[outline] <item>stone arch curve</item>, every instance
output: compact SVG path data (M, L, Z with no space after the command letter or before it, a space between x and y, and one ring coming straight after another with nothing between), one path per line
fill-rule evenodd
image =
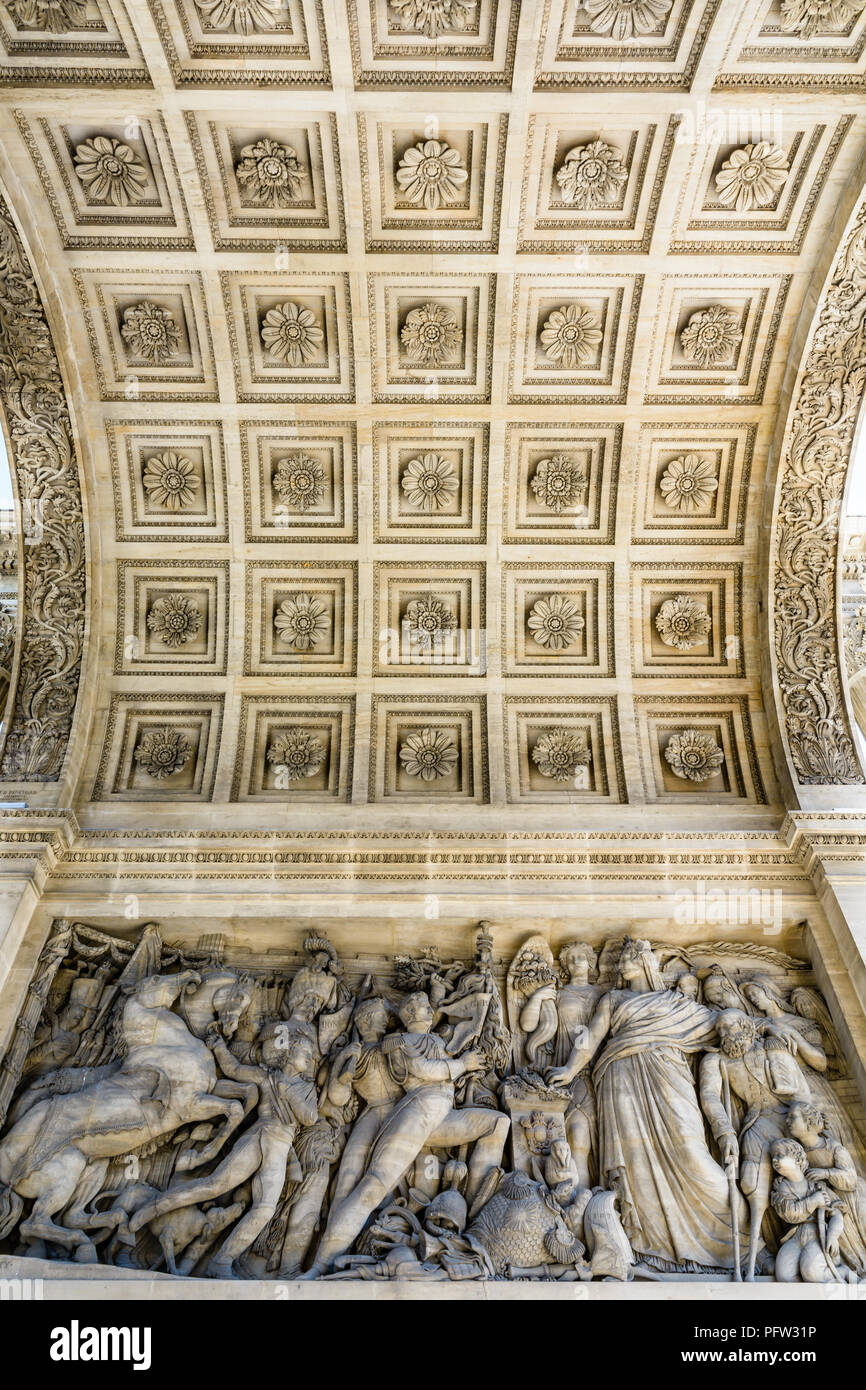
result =
M802 786L864 786L866 782L851 727L851 715L842 678L842 638L838 617L838 553L843 497L866 390L866 193L864 189L847 224L816 309L792 396L779 455L769 546L769 627L770 681L787 768L796 798Z
M23 533L19 600L24 616L7 722L0 740L0 783L54 782L60 778L66 758L79 691L85 639L86 595L86 549L81 477L64 382L47 317L29 257L5 198L0 192L0 407L4 414Z

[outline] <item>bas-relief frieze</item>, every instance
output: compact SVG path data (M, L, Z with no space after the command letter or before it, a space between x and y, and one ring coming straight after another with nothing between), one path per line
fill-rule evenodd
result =
M619 937L596 948L573 939L554 952L545 934L531 935L509 960L495 958L492 924L481 923L465 959L443 959L431 943L418 953L342 958L328 938L312 929L283 954L226 948L221 935L202 936L195 946L170 945L151 921L128 939L61 919L43 948L0 1070L0 1240L6 1252L105 1267L213 1278L359 1280L696 1280L854 1283L866 1278L866 1192L859 1108L835 1026L807 963L764 944L706 941L687 947Z

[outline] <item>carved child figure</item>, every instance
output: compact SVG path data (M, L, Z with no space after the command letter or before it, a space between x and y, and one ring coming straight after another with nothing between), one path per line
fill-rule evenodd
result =
M778 1139L770 1146L770 1155L775 1175L770 1198L774 1212L791 1227L783 1239L776 1260L775 1273L777 1282L796 1282L798 1275L804 1282L825 1283L842 1280L848 1275L839 1259L839 1244L844 1222L844 1206L825 1184L809 1177L809 1159L802 1146L793 1139Z

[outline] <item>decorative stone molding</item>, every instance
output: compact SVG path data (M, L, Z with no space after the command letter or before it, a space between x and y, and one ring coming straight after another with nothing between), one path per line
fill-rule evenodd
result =
M817 323L796 388L781 453L770 572L775 673L783 735L795 776L801 784L856 784L864 781L845 709L840 672L840 639L837 631L835 579L841 501L866 379L866 198L860 204L835 263L817 315Z
M0 776L15 781L53 781L58 779L66 753L78 691L83 651L86 589L85 542L79 469L62 377L40 296L27 255L5 201L0 196L0 391L12 445L10 463L15 472L25 538L19 593L25 615L17 683L0 764Z

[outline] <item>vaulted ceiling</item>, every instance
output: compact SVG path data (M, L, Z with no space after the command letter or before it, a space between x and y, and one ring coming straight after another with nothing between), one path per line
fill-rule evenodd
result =
M656 824L770 824L780 801L762 686L768 458L842 217L863 180L866 8L853 0L547 0L546 4L499 0L6 0L0 4L0 173L34 264L64 374L85 479L90 599L78 746L66 772L68 801L87 825L276 826L552 829L653 817Z

